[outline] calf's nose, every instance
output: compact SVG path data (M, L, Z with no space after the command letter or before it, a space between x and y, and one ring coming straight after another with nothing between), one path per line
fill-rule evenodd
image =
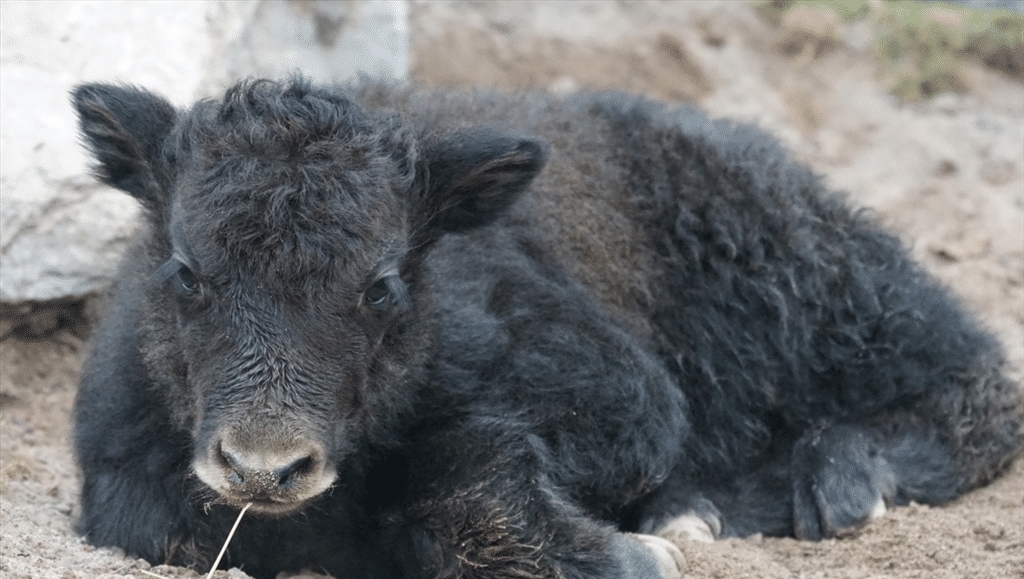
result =
M233 446L223 439L218 446L219 459L227 472L225 477L233 491L255 498L268 498L290 493L303 485L304 480L315 476L322 468L321 454L312 445L303 445L283 451L248 450Z

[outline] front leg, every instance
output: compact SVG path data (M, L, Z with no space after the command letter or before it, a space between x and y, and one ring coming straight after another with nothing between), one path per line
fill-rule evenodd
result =
M421 436L410 456L411 499L394 527L399 535L396 550L400 577L462 578L673 579L680 577L684 562L681 554L671 543L655 537L617 533L613 527L583 515L583 511L552 483L547 470L551 464L546 447L539 438L523 433L513 421L493 418L462 421L459 426Z
M137 337L132 325L112 318L99 327L93 339L93 353L84 369L74 411L74 437L76 456L82 472L81 515L76 528L93 545L119 547L130 555L144 558L154 564L168 562L193 566L208 565L208 546L215 544L220 530L211 528L216 516L205 517L206 523L201 529L195 524L197 506L189 475L190 439L188 433L174 427L163 400L153 387L141 359Z

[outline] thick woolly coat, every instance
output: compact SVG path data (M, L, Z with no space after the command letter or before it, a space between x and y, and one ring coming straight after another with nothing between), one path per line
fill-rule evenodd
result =
M300 81L241 83L224 98L178 112L151 93L106 85L81 86L73 97L101 179L130 193L143 204L148 218L123 266L108 315L97 331L76 407L76 447L84 475L81 533L150 560L209 565L236 511L193 474L194 461L215 446L228 421L257 440L287 437L291 422L317 445L316 466L336 473L331 489L306 503L300 514L244 520L224 563L269 578L281 570L324 569L340 577L624 577L646 573L617 531L654 531L679 514L697 515L717 535L775 534L817 539L863 523L879 503L944 502L990 479L1021 451L1021 389L1003 375L1000 346L869 212L855 209L759 129L623 94L521 95L442 93L375 85L323 90ZM273 434L252 434L267 415Z

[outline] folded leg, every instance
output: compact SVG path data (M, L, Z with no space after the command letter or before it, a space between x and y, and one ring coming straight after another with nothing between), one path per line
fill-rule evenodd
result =
M411 501L399 508L393 524L399 577L527 578L637 579L681 577L682 555L668 542L657 538L619 533L609 525L587 516L547 475L551 464L545 444L537 437L519 433L495 420L476 420L474 424L464 420L458 427L420 435L408 460Z

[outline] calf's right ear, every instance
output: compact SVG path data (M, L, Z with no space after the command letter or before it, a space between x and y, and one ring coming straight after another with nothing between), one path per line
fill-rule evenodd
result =
M546 163L548 156L548 146L539 139L511 134L485 127L478 127L473 129L458 131L426 144L424 154L427 161L425 174L421 177L427 184L422 203L417 209L425 223L420 231L435 238L445 233L463 231L491 223L521 196Z
M151 211L158 212L165 201L165 195L157 181L157 163L162 145L174 125L176 113L172 105L163 98L144 90L132 86L104 84L85 84L75 87L70 96L79 118L80 130L96 162L93 169L98 179L133 196Z

